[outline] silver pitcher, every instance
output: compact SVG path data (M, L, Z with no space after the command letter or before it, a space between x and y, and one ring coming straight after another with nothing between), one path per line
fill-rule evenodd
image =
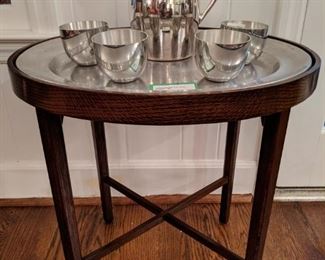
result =
M149 35L148 44L148 59L156 61L171 61L182 60L191 57L193 53L194 39L194 35L198 28L198 26L208 13L217 1L218 0L211 0L205 11L201 13L199 6L199 0L132 0L132 6L134 10L134 17L131 23L131 28L144 31Z

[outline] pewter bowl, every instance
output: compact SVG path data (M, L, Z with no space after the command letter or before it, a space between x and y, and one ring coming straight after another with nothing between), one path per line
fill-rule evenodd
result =
M96 61L93 50L91 42L91 37L96 34L104 31L108 30L108 24L103 21L96 21L91 20L87 21L82 21L72 22L59 26L60 34L63 44L65 50L68 56L76 63L81 66L89 66L96 65Z
M115 29L100 33L99 33L92 37L92 41L94 46L95 56L99 67L115 82L125 83L133 81L140 76L145 68L147 61L147 52L146 41L148 37L147 34L141 31L129 29Z
M248 54L248 49L250 45L250 37L244 33L236 31L223 29L216 29L214 30L204 30L195 34L195 58L197 66L205 77L210 80L217 82L225 82L237 77L243 68L246 62Z
M231 21L223 21L221 24L221 28L235 30L249 34L251 38L251 41L249 49L249 54L246 63L247 64L251 63L254 60L258 58L262 54L264 47L266 38L268 34L268 25L259 22L251 21L235 21L229 20Z

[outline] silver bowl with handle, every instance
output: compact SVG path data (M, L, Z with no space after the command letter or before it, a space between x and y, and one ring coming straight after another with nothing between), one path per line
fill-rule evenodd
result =
M72 22L59 26L60 34L63 44L65 50L68 56L76 63L81 66L89 66L96 65L96 59L95 59L91 41L91 37L100 32L107 31L108 29L108 24L103 21L99 21L90 20L86 21L80 21Z
M214 29L212 30L204 30L200 31L195 34L195 57L196 63L202 74L209 80L217 82L225 82L237 77L245 65L248 55L248 51L250 44L250 36L244 33L232 30L220 29Z
M242 32L247 33L251 36L251 42L249 50L249 55L246 64L248 64L259 57L262 53L264 48L266 37L267 39L268 33L268 25L267 25L263 23L252 21L237 21L233 20L233 21L229 20L231 21L223 21L221 24L221 28L235 30Z
M108 31L99 33L92 37L92 41L94 46L95 56L99 67L115 82L125 83L133 81L140 77L147 63L147 40L148 36L145 32L129 29L113 29Z

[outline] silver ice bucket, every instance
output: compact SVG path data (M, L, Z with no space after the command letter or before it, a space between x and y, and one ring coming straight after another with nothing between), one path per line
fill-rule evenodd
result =
M198 28L198 26L208 13L217 1L218 0L211 0L204 12L200 13L199 0L132 0L132 6L134 10L134 17L130 24L132 28L146 32L149 36L148 41L148 59L158 61L173 61L185 59L190 57L193 55L194 35Z

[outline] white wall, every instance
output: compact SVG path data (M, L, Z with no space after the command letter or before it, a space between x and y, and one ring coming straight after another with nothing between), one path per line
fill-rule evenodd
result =
M288 132L285 144L282 163L278 182L278 186L283 187L298 187L302 186L313 187L325 187L325 130L324 126L325 118L325 97L324 82L325 68L323 63L318 83L318 87L312 96L305 102L292 109L291 117L288 128ZM295 10L286 13L287 20L281 21L287 24L287 30L291 32L287 37L303 44L311 48L321 56L323 62L325 59L325 1L321 0L311 0L309 1L297 1Z
M34 109L16 98L11 89L6 63L9 53L33 39L45 38L57 34L57 25L71 20L86 19L101 19L108 20L111 26L127 26L131 15L128 7L130 0L99 0L33 1L13 0L13 6L0 6L0 158L0 197L42 197L51 195L48 182ZM226 129L226 124L196 126L156 127L130 126L106 124L110 164L112 176L143 194L163 194L190 193L222 175L223 154ZM64 130L74 192L74 196L89 196L98 195L98 188L90 128L90 124L85 121L67 118L64 123ZM202 25L207 26L217 26L223 19L249 19L264 22L271 26L271 35L286 31L279 22L279 16L283 16L279 2L274 0L219 0ZM256 172L256 164L261 131L260 120L254 119L243 122L239 145L239 150L234 189L236 193L252 193ZM202 0L202 5L207 4L208 0Z

